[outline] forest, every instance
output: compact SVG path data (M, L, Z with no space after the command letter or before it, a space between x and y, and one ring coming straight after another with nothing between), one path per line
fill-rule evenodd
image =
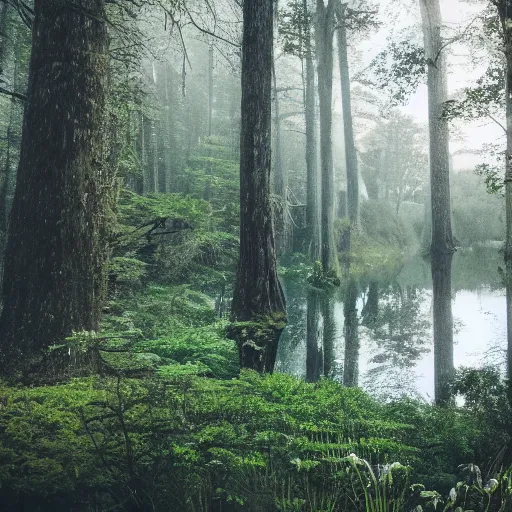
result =
M512 512L512 0L0 0L0 512Z

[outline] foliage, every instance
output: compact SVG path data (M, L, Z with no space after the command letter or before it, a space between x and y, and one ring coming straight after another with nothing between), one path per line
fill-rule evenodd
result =
M444 482L443 490L453 487L458 461L472 458L476 431L464 411L438 409L407 400L383 406L360 390L347 388L327 379L312 385L282 374L260 376L253 372L242 372L239 379L222 380L200 377L209 371L201 362L165 365L157 375L143 379L116 377L76 379L62 385L31 388L0 386L0 427L2 434L0 465L0 501L12 511L21 502L36 512L43 506L69 510L80 502L86 511L95 506L163 510L175 509L197 511L219 506L235 511L323 510L388 511L406 510L421 503L425 510L434 510L426 503L440 496L409 484L413 480ZM185 342L161 346L163 358L184 350ZM160 349L155 340L145 347L152 350ZM392 462L398 460L414 469Z
M492 119L504 109L505 75L505 67L502 61L498 61L494 57L492 64L488 66L485 74L478 79L473 87L465 88L461 95L462 99L458 100L451 100L445 103L443 115L449 119L461 118L467 120L478 119L487 117Z
M216 378L232 378L239 374L238 357L238 352L234 343L225 338L224 332L225 328L224 324L212 325L196 328L182 328L173 331L172 337L141 341L135 345L134 350L138 352L148 352L156 354L165 359L182 364L201 364L205 373Z
M369 68L374 74L376 78L376 82L369 81L369 84L385 89L389 92L392 107L393 106L405 104L408 99L416 90L419 84L426 82L426 63L423 48L408 40L407 41L391 42L386 49L378 54L373 60Z
M453 175L452 182L452 199L453 217L456 237L462 245L472 245L490 240L503 240L505 225L503 199L500 195L489 196L479 177L472 173L462 171Z

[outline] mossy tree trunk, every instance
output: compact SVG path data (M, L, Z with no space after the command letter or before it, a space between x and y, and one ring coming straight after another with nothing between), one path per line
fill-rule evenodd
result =
M273 372L279 337L284 326L285 314L285 300L277 274L276 253L270 197L272 70L273 48L273 0L261 0L257 2L244 2L243 11L244 26L242 52L242 107L240 153L240 254L232 305L231 319L235 324L231 329L231 336L238 340L241 366L264 372ZM240 322L250 322L250 326L236 326Z
M107 189L104 161L104 133L107 62L107 31L103 0L82 0L79 6L60 0L35 0L32 51L29 74L29 83L16 188L9 227L3 288L4 307L0 321L0 347L2 373L9 374L22 368L27 371L41 351L74 331L97 330L104 296L107 222L105 194Z

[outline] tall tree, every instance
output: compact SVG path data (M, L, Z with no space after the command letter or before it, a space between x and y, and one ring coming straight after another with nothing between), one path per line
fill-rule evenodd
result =
M240 147L240 254L233 299L231 317L234 322L255 322L260 325L252 329L234 327L239 346L241 366L264 372L273 372L279 337L284 326L285 314L285 300L277 274L276 254L270 194L271 142L272 63L273 55L273 0L261 0L257 2L243 2L242 85L242 109ZM249 332L249 338L244 336Z
M505 174L506 230L504 258L505 258L506 276L507 326L507 339L508 343L507 358L507 373L510 385L509 392L509 399L512 403L512 285L512 0L490 0L497 8L501 24L506 63L505 95L506 101L506 133Z
M334 237L334 177L332 147L332 98L333 76L333 54L334 8L335 0L331 0L325 5L324 0L317 0L315 35L316 42L319 99L320 111L320 145L321 179L321 260L324 273L337 272L338 266L336 248Z
M338 0L336 4L337 26L337 38L341 92L344 134L346 166L347 186L347 211L351 229L358 229L359 225L359 182L358 159L355 145L353 125L350 79L348 58L347 35L347 29L345 17L346 5L342 5L340 1Z
M424 43L425 57L428 69L427 78L428 94L430 161L430 176L432 224L432 235L430 253L452 253L455 249L451 222L449 134L448 121L443 115L444 104L448 99L446 57L441 32L442 20L439 0L420 0L420 5L424 37Z
M317 161L317 136L316 113L315 74L312 38L312 16L307 0L303 0L302 8L304 15L304 24L303 28L305 67L304 102L305 106L306 148L307 190L306 223L308 232L309 252L312 261L320 260L321 248L320 207L321 203L320 196L320 185Z
M104 292L105 236L107 217L105 210L105 170L103 166L105 101L107 68L107 34L104 0L82 0L80 7L58 0L35 0L34 5L33 39L27 99L16 188L9 227L3 288L4 305L0 322L0 339L1 369L4 374L12 373L21 365L27 370L41 350L77 330L97 330Z

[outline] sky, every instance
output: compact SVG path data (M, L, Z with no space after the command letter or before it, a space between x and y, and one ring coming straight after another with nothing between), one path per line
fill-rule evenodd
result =
M410 0L410 9L403 9L403 0L375 0L380 9L393 22L380 29L360 45L359 50L368 64L375 55L386 47L387 38L392 34L403 38L407 32L419 34L421 30L419 4L419 0ZM483 145L501 140L505 143L503 129L492 121L479 120L471 123L465 123L457 122L453 127L450 147L453 153L466 149L471 151L482 148ZM456 43L451 49L448 60L449 68L448 86L450 96L462 88L470 85L484 73L485 65L476 69L470 60L468 48ZM467 25L484 7L484 1L479 5L471 4L458 0L440 0L443 20L447 30L459 30ZM421 85L417 91L402 109L406 113L411 115L421 122L426 123L428 119L428 99L426 85ZM483 160L480 156L469 154L454 155L454 170L460 170L472 168ZM416 25L417 29L410 30Z

